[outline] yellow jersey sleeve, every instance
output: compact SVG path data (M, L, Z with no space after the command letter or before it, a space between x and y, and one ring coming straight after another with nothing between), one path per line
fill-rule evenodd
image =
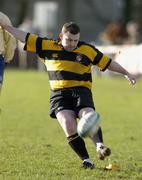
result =
M105 55L96 48L94 46L94 58L92 63L94 63L92 64L98 66L101 71L105 71L111 62L111 59L107 56Z
M36 47L37 45L36 44L38 37L37 35L28 33L26 37L25 42L24 50L32 52L37 52L37 48Z

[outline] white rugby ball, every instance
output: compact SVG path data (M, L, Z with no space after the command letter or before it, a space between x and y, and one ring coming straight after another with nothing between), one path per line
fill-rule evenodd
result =
M84 117L82 117L78 123L77 128L77 132L79 136L84 137L90 136L90 137L94 135L98 132L100 121L100 117L99 113L95 112L91 112L87 113Z

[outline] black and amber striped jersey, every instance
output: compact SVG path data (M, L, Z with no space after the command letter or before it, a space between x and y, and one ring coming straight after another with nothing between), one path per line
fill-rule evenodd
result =
M101 71L103 71L107 68L111 61L111 59L106 56L93 46L83 42L79 42L77 48L70 52L66 51L65 51L63 47L59 41L47 39L48 38L42 38L36 35L28 33L26 37L26 42L24 48L24 50L34 52L36 52L40 58L44 63L46 67L48 72L50 85L52 90L56 90L65 88L76 87L86 87L90 89L92 84L91 67L93 65L95 65L99 67Z

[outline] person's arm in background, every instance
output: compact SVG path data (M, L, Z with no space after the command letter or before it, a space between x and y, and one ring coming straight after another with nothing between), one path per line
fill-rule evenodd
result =
M3 43L3 54L5 61L5 63L7 63L11 61L14 55L17 44L17 42L14 36L12 35L7 31L3 28L1 29L2 33L1 37L3 37L3 41L0 42ZM9 17L1 12L0 13L0 19L2 19L4 23L10 26L12 26L11 19L10 21Z
M131 74L119 64L116 62L112 60L109 66L108 67L109 70L123 74L125 77L130 83L130 84L134 85L136 82L136 81L135 77Z
M4 33L2 34L4 34L5 44L5 52L4 55L6 64L7 63L11 61L14 55L17 44L16 39L13 37L15 36L13 36L5 30L4 29Z

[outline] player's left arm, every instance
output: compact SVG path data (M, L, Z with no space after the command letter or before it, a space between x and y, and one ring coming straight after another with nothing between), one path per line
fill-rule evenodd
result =
M115 61L111 61L111 62L108 67L109 70L123 74L128 81L129 81L131 85L134 85L136 83L136 79L135 79L134 75L131 74L119 64Z

